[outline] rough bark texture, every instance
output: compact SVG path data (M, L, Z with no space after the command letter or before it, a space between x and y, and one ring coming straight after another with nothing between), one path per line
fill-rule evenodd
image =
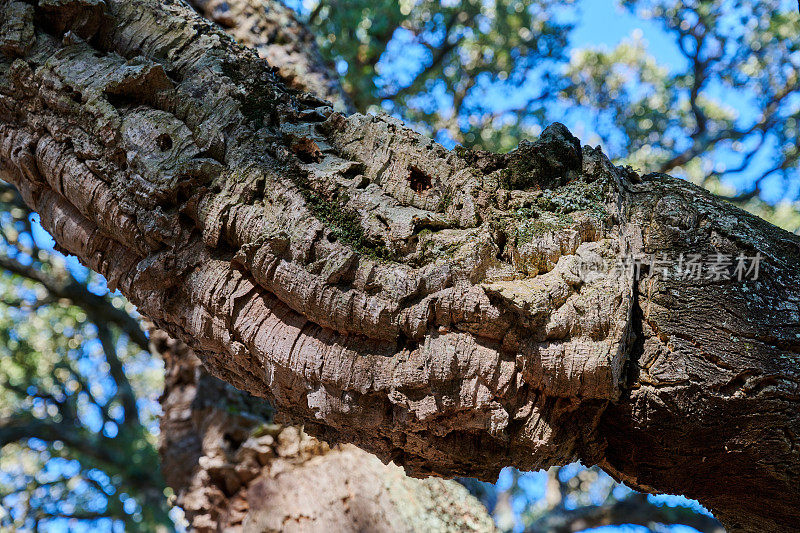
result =
M795 484L800 477L800 386L800 239L680 181L661 175L650 175L643 183L626 186L630 226L641 230L643 248L649 253L733 254L762 255L760 275L756 281L675 280L643 279L636 288L637 305L633 321L638 339L629 356L628 387L620 401L612 403L603 416L599 431L607 440L603 468L645 490L668 490L696 496L730 529L787 530L797 529L800 494Z
M177 504L184 510L193 530L210 531L489 531L495 529L486 509L457 482L431 479L424 481L407 478L400 467L384 465L373 456L349 444L330 449L326 444L305 434L300 426L271 425L272 413L265 401L241 392L209 375L186 344L169 338L165 331L152 330L153 349L167 364L160 446L165 476L177 494ZM350 106L338 82L320 56L310 32L295 19L293 12L278 2L267 0L191 1L191 5L205 17L223 26L238 42L256 50L294 88L315 94L346 110Z
M199 360L186 345L157 330L150 335L154 351L164 358L167 368L163 407L161 452L166 481L177 491L177 503L184 511L192 529L201 532L226 531L353 531L393 532L398 531L493 531L495 526L482 504L459 483L433 478L422 480L407 477L399 466L382 464L377 458L352 445L330 447L293 426L280 426L271 422L271 412L264 401L237 390L205 372Z
M492 477L506 464L529 470L574 460L597 463L636 488L687 494L709 506L732 529L787 531L795 528L799 473L798 358L800 351L800 239L725 204L689 184L661 175L640 176L612 166L599 150L584 147L560 124L506 155L447 150L386 117L342 116L317 98L290 91L253 52L242 49L181 4L153 1L41 0L34 10L5 1L0 79L0 164L59 244L106 277L159 326L188 343L217 377L274 403L317 435L351 442L405 466L410 473ZM756 281L670 281L601 269L588 275L584 267L637 252L762 254L761 277Z

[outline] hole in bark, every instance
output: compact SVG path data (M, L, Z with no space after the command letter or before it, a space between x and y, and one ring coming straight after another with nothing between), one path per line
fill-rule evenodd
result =
M388 231L390 228L390 226L388 221L384 216L380 214L376 214L376 219L383 225L384 229Z
M405 459L406 453L400 448L394 448L390 453L390 460L399 466L403 466L405 463Z
M305 138L296 138L290 146L291 150L298 158L302 162L307 164L321 161L322 153L317 144L313 140Z
M167 151L173 147L173 143L172 139L170 135L166 133L163 133L156 138L156 144L161 151Z
M409 172L408 181L412 190L418 194L421 194L432 187L432 178L426 174L416 166L412 165L408 167Z
M134 98L132 98L123 94L115 94L107 92L105 96L108 102L114 107L118 109L128 106L138 105Z
M497 260L502 260L505 250L507 243L507 236L504 231L500 231L496 237L496 242L498 249L496 256Z
M397 338L397 344L398 350L406 350L411 353L419 347L419 342L415 341L411 339L401 332Z
M195 226L195 222L190 216L182 212L178 214L178 218L179 224L183 227L193 228Z
M80 92L76 91L72 93L71 97L72 101L73 101L77 103L81 103L81 101L82 97Z
M230 433L225 433L223 437L224 440L229 447L229 449L234 450L238 449L241 445L243 441L239 435L235 435Z
M348 179L353 179L358 177L359 175L364 174L364 163L354 163L348 167L341 175Z
M327 240L331 243L333 243L337 241L337 239L336 235L332 232L328 232L327 236Z
M176 204L181 205L187 202L189 198L189 194L186 187L179 187L176 193Z

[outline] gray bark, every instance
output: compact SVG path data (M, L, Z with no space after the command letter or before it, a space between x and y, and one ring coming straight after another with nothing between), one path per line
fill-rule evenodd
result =
M579 459L602 467L630 485L644 490L682 493L704 502L732 530L788 531L795 528L799 478L798 355L800 351L800 239L724 203L685 182L656 174L644 176L612 166L599 150L584 147L561 125L550 126L539 139L505 155L447 150L386 117L344 116L314 97L289 90L253 52L241 48L181 4L147 1L41 0L36 8L7 3L0 46L8 58L0 65L0 165L60 245L106 277L160 327L187 342L215 375L243 390L268 398L318 436L352 442L419 475L464 475L491 478L506 464L530 470ZM592 276L582 275L582 265L636 253L762 254L759 280L671 280L603 270Z

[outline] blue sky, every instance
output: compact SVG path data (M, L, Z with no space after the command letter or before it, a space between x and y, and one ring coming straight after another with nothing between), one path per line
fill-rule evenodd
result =
M634 35L640 35L648 44L647 50L663 65L674 71L684 69L688 63L680 53L676 41L657 22L643 19L623 8L614 0L577 0L578 17L577 24L571 35L570 43L573 48L604 46L611 50L623 40ZM705 94L719 99L735 109L741 122L746 123L757 118L761 111L754 106L745 92L728 89L709 83ZM764 180L761 197L768 202L774 203L786 198L796 198L800 184L794 182L787 187L778 178ZM769 151L762 151L754 160L755 164L752 171L729 177L725 182L738 190L748 190L759 171L770 168ZM714 165L735 166L738 161L736 154L724 151L717 154ZM586 123L565 124L577 132L583 132L588 136L592 135L591 126ZM789 10L798 9L795 0L783 0L782 5Z
M624 40L641 39L658 64L674 73L685 72L689 63L680 52L673 33L667 33L658 22L641 18L612 0L579 0L558 10L559 19L576 23L570 35L570 48L574 50L590 47L611 50ZM626 139L617 132L612 134L608 145L604 145L597 129L602 127L607 134L615 129L605 122L613 122L613 117L571 104L567 101L560 101L548 107L551 118L562 122L586 144L599 144L612 158L626 153ZM409 30L398 29L378 65L379 75L376 85L404 86L410 83L427 59L429 52L417 43ZM528 80L520 86L489 82L487 78L479 81L465 101L479 101L481 106L496 112L518 107L542 89L537 68L529 73ZM761 110L754 94L747 91L726 86L712 77L705 84L701 94L715 101L734 115L739 129L745 129L760 118ZM774 166L775 136L768 136L768 141L744 172L725 175L723 183L740 192L749 191L760 174ZM797 198L800 193L800 182L796 180L787 183L776 173L762 183L762 198L771 203ZM740 164L741 153L726 147L723 143L706 161L716 169L733 168ZM412 99L412 105L428 110L437 106L449 110L450 96L438 87L421 97ZM450 149L456 144L444 130L437 133L437 140ZM508 113L503 119L527 121L525 116ZM679 135L681 149L688 148L691 141L684 135ZM394 104L388 100L383 103L385 112L394 113ZM743 14L731 8L732 24L739 24L737 16ZM752 137L743 142L744 149L753 148ZM787 9L797 9L791 0L783 0ZM795 99L795 108L800 110L800 93ZM597 116L602 117L603 123L596 125ZM655 169L641 168L641 172L646 173ZM340 63L340 71L346 70L346 64Z
M637 17L621 7L614 0L579 0L578 5L578 23L572 33L570 42L573 47L600 46L606 46L611 49L638 30L648 42L650 52L657 58L659 62L673 69L677 69L685 66L685 60L680 54L673 38L666 34L658 23Z

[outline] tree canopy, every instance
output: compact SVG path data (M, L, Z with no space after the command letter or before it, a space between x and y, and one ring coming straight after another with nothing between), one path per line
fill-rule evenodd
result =
M76 519L101 529L124 523L125 529L148 531L171 525L156 447L156 414L154 400L162 380L160 362L151 358L147 339L131 306L120 295L110 295L99 276L73 263L71 270L62 255L54 251L35 219L14 190L4 184L0 194L0 265L3 269L0 309L0 447L0 497L4 511L0 524L10 529L44 530Z

